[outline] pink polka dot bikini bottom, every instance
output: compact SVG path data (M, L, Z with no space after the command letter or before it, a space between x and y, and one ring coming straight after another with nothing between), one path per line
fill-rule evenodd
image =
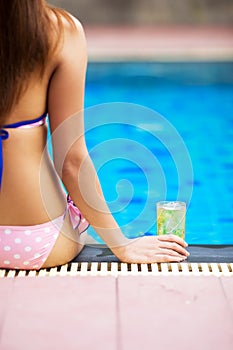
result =
M74 229L79 235L86 230L89 225L79 210L68 196L67 205L64 215L61 216L51 221L41 224L30 226L0 226L0 268L15 269L40 269L48 257L60 233L65 217L69 212L70 219Z

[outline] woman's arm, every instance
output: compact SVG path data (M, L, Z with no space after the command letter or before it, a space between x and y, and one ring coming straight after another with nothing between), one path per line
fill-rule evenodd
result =
M48 106L53 144L54 161L58 173L71 197L91 225L119 259L129 262L178 261L186 257L185 245L184 241L175 236L163 237L143 237L138 239L130 240L124 236L109 210L103 196L101 188L95 169L87 151L84 134L84 120L83 116L84 100L85 80L87 61L86 45L85 36L82 27L76 19L76 31L69 26L65 29L64 46L59 55L58 63L50 84L48 99Z
M53 145L54 160L56 169L72 199L78 206L82 213L96 231L104 240L108 246L116 246L129 242L122 233L110 212L104 199L98 178L92 162L87 151L84 134L84 115L83 117L85 80L87 61L87 53L85 36L81 25L75 18L76 31L67 23L65 29L64 46L59 55L58 63L50 83L48 99L48 108Z

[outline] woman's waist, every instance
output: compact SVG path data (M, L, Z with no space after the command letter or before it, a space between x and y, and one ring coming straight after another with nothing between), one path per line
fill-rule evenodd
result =
M12 210L7 212L4 207L0 209L4 209L0 213L0 226L3 230L5 227L9 227L14 228L18 230L25 229L29 227L42 227L42 226L60 219L64 220L66 224L64 228L72 233L72 230L76 231L78 229L79 233L83 232L88 228L89 224L82 214L73 202L69 196L66 198L62 198L62 200L55 203L54 204L52 213L51 208L47 208L43 214L44 208L38 213L31 211L31 213L27 212L15 207Z
M62 189L54 185L52 181L51 182L50 190L47 188L43 190L39 184L30 184L25 182L20 186L13 186L8 190L4 187L0 195L0 225L34 225L43 223L54 219L63 214L66 207L66 196Z

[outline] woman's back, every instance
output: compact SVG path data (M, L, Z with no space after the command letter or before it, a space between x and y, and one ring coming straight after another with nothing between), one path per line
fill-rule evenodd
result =
M43 125L37 126L31 125L31 127L23 128L4 128L7 132L9 136L6 140L2 140L3 162L3 167L0 197L0 225L30 225L39 224L47 221L59 216L64 210L66 202L57 177L56 173L48 155L46 148L47 134L47 125ZM7 111L6 115L1 115L5 125L25 121L30 121L44 114L48 109L48 92L52 77L60 59L60 55L62 55L66 49L65 41L53 53L53 49L57 45L59 29L61 25L54 13L47 8L48 18L51 21L54 31L52 31L48 41L52 54L48 56L43 68L39 64L35 64L34 71L29 71L27 78L20 87L23 91L20 97ZM64 26L63 31L70 30L71 25L66 18L61 16L60 20ZM42 193L46 194L46 204L45 197ZM43 165L41 162L43 158Z
M3 172L0 199L0 225L30 225L42 223L60 215L64 210L65 202L53 167L48 156L46 148L47 134L47 125L33 126L33 127L5 129L9 134L8 139L2 141L3 153ZM37 76L31 78L28 88L23 97L4 122L10 124L35 119L44 113L47 108L47 91L49 83L53 70L53 64L50 64L44 75L43 79L38 81ZM49 192L53 205L49 208L43 202L43 198L41 188L41 181L43 179L44 191ZM43 154L43 178L41 175L41 164Z

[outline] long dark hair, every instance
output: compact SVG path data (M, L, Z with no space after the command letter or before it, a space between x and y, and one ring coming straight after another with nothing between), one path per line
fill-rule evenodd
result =
M51 54L53 54L59 45L63 32L62 16L65 16L72 24L72 19L64 10L53 7L47 4L45 0L0 0L0 126L4 124L4 119L18 101L24 92L25 86L31 73L38 69L39 75L43 76L47 62ZM58 24L57 26L48 14L52 11L56 15ZM57 41L52 40L52 33L57 32Z

